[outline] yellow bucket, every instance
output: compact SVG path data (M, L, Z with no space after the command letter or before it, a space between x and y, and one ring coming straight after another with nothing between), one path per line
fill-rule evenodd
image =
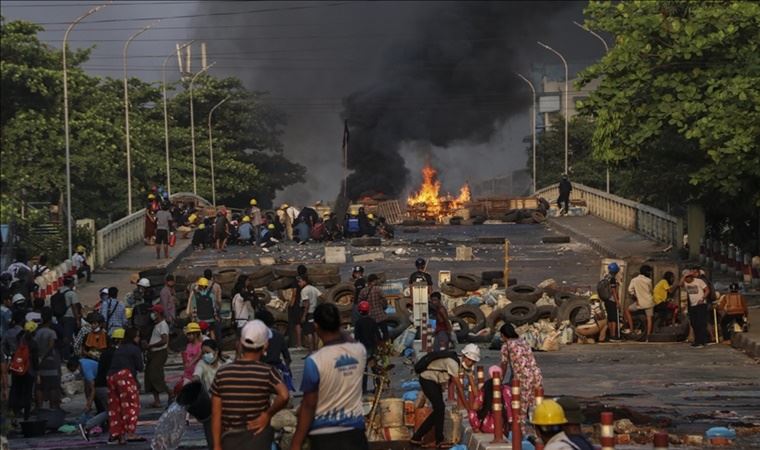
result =
M380 413L382 426L385 428L393 428L402 427L405 425L404 418L404 401L400 398L390 398L386 399L380 400Z

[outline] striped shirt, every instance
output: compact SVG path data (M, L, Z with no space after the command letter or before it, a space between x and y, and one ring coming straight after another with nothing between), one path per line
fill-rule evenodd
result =
M254 419L269 408L271 395L275 394L275 386L283 382L275 368L262 362L237 360L219 369L210 390L212 395L220 397L222 401L222 424L224 430L245 428L247 421Z

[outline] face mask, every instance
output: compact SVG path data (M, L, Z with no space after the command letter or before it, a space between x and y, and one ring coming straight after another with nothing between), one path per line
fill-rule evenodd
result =
M154 320L157 318L157 314L155 313L151 313L150 316L151 319Z
M203 356L204 363L211 364L215 361L215 355L212 353L204 353Z
M96 327L93 331L96 333L100 332L100 327L98 327L100 326Z

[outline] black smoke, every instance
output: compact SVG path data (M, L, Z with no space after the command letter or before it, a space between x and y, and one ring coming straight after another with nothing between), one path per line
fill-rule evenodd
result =
M444 3L421 16L415 33L390 48L381 66L379 82L349 95L344 100L343 117L348 120L351 133L348 162L351 173L348 182L348 196L354 198L378 191L394 198L402 193L408 181L409 173L399 152L401 142L416 140L443 147L456 140L467 140L476 143L486 142L493 134L497 125L516 113L523 112L530 101L528 88L513 74L530 66L525 61L529 55L545 52L536 46L536 40L555 35L550 28L560 22L565 29L570 23L569 14L576 18L583 5L576 2L468 2L464 3ZM521 48L530 48L528 54L521 53Z

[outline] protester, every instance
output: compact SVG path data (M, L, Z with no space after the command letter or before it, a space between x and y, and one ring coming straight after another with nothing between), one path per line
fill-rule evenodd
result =
M61 402L61 355L56 347L56 343L58 339L56 332L52 329L52 323L53 317L52 310L48 307L44 307L41 313L42 323L36 330L34 336L39 352L39 361L37 375L36 403L37 409L42 409L43 402L47 401L51 409L59 409Z
M444 423L446 407L443 395L444 388L453 382L458 399L471 410L477 409L476 398L472 395L468 400L464 394L464 388L459 378L460 363L451 357L443 356L428 363L419 374L419 381L423 393L430 403L433 411L417 429L410 440L411 445L421 446L423 437L432 429L435 435L435 448L450 448L454 443L444 441ZM474 344L467 344L461 352L461 366L466 371L471 371L475 364L480 361L480 349Z
M296 220L300 213L300 211L296 208L287 204L282 204L281 209L284 213L285 222L284 223L286 232L286 236L289 241L294 241L294 232L293 228L295 224Z
M373 318L380 327L387 319L387 315L384 310L387 306L387 300L384 295L382 290L379 285L379 277L375 274L370 274L367 279L367 286L363 289L359 295L359 302L366 301L370 307L369 316Z
M361 378L366 367L366 350L362 344L348 341L341 331L340 313L334 304L325 303L316 307L314 314L315 331L325 346L306 358L302 383L300 390L304 393L290 450L300 450L308 435L311 450L368 450L368 443L365 434L365 423L362 402Z
M129 442L137 442L146 440L135 434L140 410L140 397L137 382L137 372L143 371L143 355L138 345L140 337L137 329L131 328L126 330L124 339L114 352L107 378L108 388L108 400L110 441L118 441L120 445Z
M86 333L82 342L82 346L78 354L75 347L75 355L80 356L89 356L96 359L100 356L101 352L107 348L107 332L105 326L105 320L100 313L92 311L87 317L87 323L89 326L89 331Z
M563 427L567 422L564 411L560 405L555 401L550 399L545 399L541 404L536 407L532 417L532 424L535 426L538 436L544 444L544 450L579 450L569 439L563 430ZM521 385L521 392L524 388Z
M159 304L163 307L164 311L165 319L170 326L174 326L176 322L176 309L177 301L175 287L175 276L169 273L165 278L165 283L159 294Z
M245 324L250 320L254 320L255 310L254 302L258 302L258 298L252 284L252 279L244 274L239 276L233 289L232 309L233 317L235 324L236 336L240 337L240 332Z
M9 325L5 331L0 337L0 401L4 402L8 401L9 388L8 381L9 367L17 348L18 342L24 330L24 326L26 322L24 310L14 310Z
M209 392L217 372L227 361L218 345L216 340L208 339L202 342L202 353L201 358L195 367L193 374L192 380L200 382L207 393Z
M90 440L90 434L95 427L101 427L101 431L106 430L108 423L108 403L109 399L108 382L108 374L110 370L115 352L126 335L124 328L114 328L110 334L109 346L102 352L98 361L97 372L94 379L94 402L97 414L92 417L85 422L79 424L79 431L83 438L88 441Z
M85 254L86 249L83 245L79 245L76 247L76 251L71 258L72 266L76 271L78 279L85 278L87 282L94 282L91 278L92 272L91 268L87 261Z
M15 418L23 417L23 421L28 421L30 417L35 387L35 378L39 376L39 363L40 359L39 348L35 335L38 325L34 322L29 321L24 323L23 331L15 326L7 332L15 333L12 339L3 339L3 353L11 358L9 366L11 377L11 383L8 401L8 405ZM18 320L20 324L23 319L20 314L14 320Z
M275 225L270 223L266 227L262 227L260 234L259 245L266 254L270 251L269 248L278 245L279 241L276 237Z
M301 314L300 320L302 336L305 340L306 347L310 352L316 350L316 341L314 325L314 312L318 302L319 297L321 293L317 288L310 284L309 279L304 277L297 277L297 282L300 288Z
M101 302L99 312L104 317L108 333L112 333L116 328L124 328L127 324L125 305L118 300L118 288L114 287L107 288L107 298L105 301Z
M255 238L255 231L253 226L251 223L251 218L247 215L242 218L242 222L238 229L238 243L241 244L253 245Z
M280 373L283 381L290 391L295 391L293 384L290 367L292 360L285 341L285 337L275 328L275 319L271 312L265 309L259 311L258 318L270 329L270 337L268 341L268 346L263 361L268 364L276 368Z
M205 223L200 223L197 228L193 233L193 237L191 243L195 250L206 249L208 237Z
M581 450L595 450L595 447L582 431L581 425L585 420L580 404L574 399L566 396L561 396L556 401L562 408L565 414L567 423L562 426L563 430L571 444L574 445L574 449Z
M691 346L695 348L704 348L708 341L708 310L707 301L710 290L707 284L699 277L699 269L688 269L683 271L680 286L685 289L688 295L688 314L694 336L694 340Z
M230 233L230 224L226 214L226 209L222 208L218 210L216 218L214 222L214 233L215 247L218 252L227 252L226 246L228 237Z
M85 397L85 403L84 412L89 413L93 408L95 400L95 380L98 370L98 361L88 356L84 356L80 358L76 356L72 356L67 362L67 369L72 373L80 372L82 379Z
M729 287L730 292L721 296L718 303L717 308L721 316L720 323L724 342L729 342L733 334L733 325L737 324L742 327L748 326L749 311L745 297L739 291L739 283L731 283Z
M160 260L161 248L163 247L165 258L169 258L169 243L170 234L174 225L174 220L171 213L169 211L170 202L163 202L160 210L157 211L155 215L156 237L155 243L156 249L156 258Z
M359 296L361 292L366 286L367 282L364 276L364 268L358 265L353 267L352 271L351 280L353 282L354 288L353 306L352 313L352 322L356 322L359 318L359 313L356 306L360 303Z
M652 268L648 265L642 265L639 270L639 274L630 281L628 288L628 292L634 302L624 311L626 320L629 328L631 332L635 332L631 313L637 311L644 311L646 319L646 341L652 333L653 329L653 316L655 304L653 300L652 287Z
M151 307L151 318L155 323L149 342L143 343L144 347L147 352L147 358L144 381L145 391L151 393L154 399L150 407L157 408L161 408L160 397L160 393L167 393L168 397L168 404L171 404L174 398L166 383L164 369L168 356L169 327L164 318L163 313L163 308L159 305L155 305Z
M618 341L620 338L620 329L618 328L620 320L619 310L621 306L619 295L619 286L617 278L620 269L617 263L613 262L607 266L607 274L601 279L597 285L597 294L604 303L610 334L610 341Z
M675 324L676 322L679 307L676 302L670 300L670 296L672 293L678 286L675 282L675 277L672 271L668 271L663 274L663 278L656 284L653 290L654 312L658 317L665 316L671 324Z
M430 296L430 308L429 317L435 320L434 339L434 350L445 350L449 348L451 344L452 325L448 318L448 314L445 307L441 303L441 292L433 292Z
M187 344L185 349L182 353L183 367L184 369L183 376L186 381L192 380L195 368L202 356L202 348L201 330L199 324L195 322L191 322L186 325L184 330L187 340Z
M37 263L32 266L31 270L33 279L42 276L46 273L50 271L47 265L47 255L41 254L38 259Z
M527 431L524 421L527 420L529 410L534 406L534 395L536 388L544 386L541 371L537 364L530 345L517 334L512 324L506 323L501 327L500 332L503 344L501 350L501 364L502 372L509 383L514 376L520 381L521 407L520 416L523 420L521 424L524 435Z
M187 311L188 317L194 322L205 322L208 324L212 334L212 338L216 339L216 302L212 288L209 285L210 283L207 277L200 277L196 283L196 288L188 302Z
M601 343L608 342L607 338L608 320L606 312L603 303L597 294L592 294L589 298L589 304L591 316L589 320L583 324L576 326L576 334L587 337L597 335L597 342Z
M5 335L5 332L10 328L12 320L13 313L12 312L12 297L10 291L7 292L3 291L2 294L2 304L0 307L0 337Z
M82 315L82 307L74 287L75 280L69 276L64 279L64 284L55 295L51 297L50 302L53 314L56 318L61 326L63 331L62 340L63 358L66 359L71 355L71 348L75 334L79 328Z
M218 370L210 391L212 396L212 428L214 449L255 450L271 450L274 432L270 425L271 418L288 403L289 394L276 369L261 361L268 345L269 330L264 323L254 319L245 325L238 343L238 359ZM270 398L273 394L276 398L270 404Z
M499 365L494 365L488 368L488 377L483 384L482 388L478 389L472 372L468 372L470 392L474 399L477 396L479 409L468 411L470 424L475 432L488 433L494 433L494 389L495 375L499 373L499 380L501 380L501 369ZM502 384L501 389L502 392L501 405L502 424L508 424L511 420L511 399L510 386ZM504 437L508 437L509 430L507 426L503 427Z
M428 285L428 295L432 288L433 283L432 276L426 272L427 262L422 258L416 258L415 265L416 271L411 274L409 278L409 282L410 288L416 283L424 283Z
M568 179L567 174L563 174L559 183L559 195L557 201L557 205L560 210L560 215L568 214L569 210L570 195L572 190L572 185Z
M354 338L364 346L367 354L367 362L368 366L372 365L378 345L383 340L383 336L377 323L369 314L370 310L370 304L366 301L361 301L357 308L360 318L354 323ZM367 394L367 387L368 375L365 370L362 380L362 393Z

